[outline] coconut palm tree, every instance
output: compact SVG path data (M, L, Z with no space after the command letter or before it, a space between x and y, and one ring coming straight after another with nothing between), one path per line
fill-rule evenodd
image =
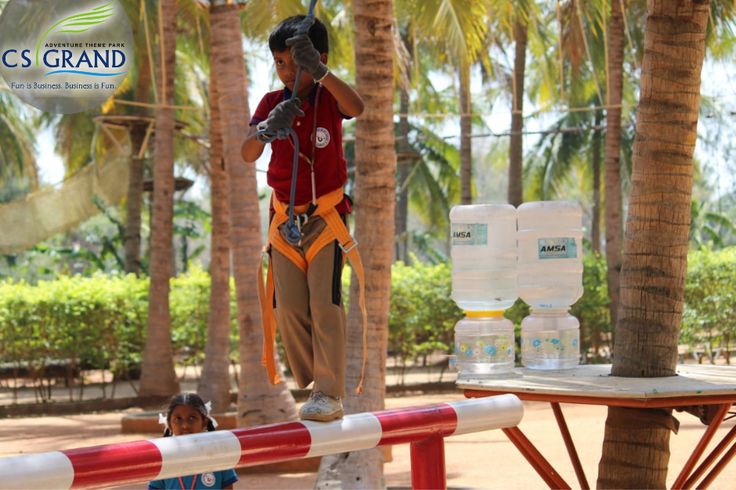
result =
M174 367L169 301L170 279L173 270L172 255L173 202L174 184L174 111L172 107L174 100L174 83L176 48L176 24L177 0L161 0L159 7L161 58L159 62L158 91L160 106L156 110L156 134L154 156L154 180L149 299L147 338L143 354L140 395L172 395L180 390Z
M397 194L395 214L395 231L396 239L395 260L410 264L408 233L407 229L408 221L408 182L411 175L411 166L416 164L417 160L409 142L409 125L410 95L413 67L413 63L418 63L418 60L413 60L411 54L414 50L415 44L415 30L411 22L407 20L407 24L401 32L402 47L404 56L399 58L403 62L399 71L398 83L399 99L399 119L396 125L397 147Z
M354 274L351 280L350 307L348 318L348 351L357 354L348 356L345 405L348 412L376 411L384 408L386 350L388 335L388 316L390 285L390 272L393 253L396 159L393 129L394 63L393 0L353 0L353 14L355 30L356 89L364 98L366 110L356 124L355 231L354 235L360 246L365 272L366 306L369 316L367 341L368 347L364 394L357 396L353 392L359 380L361 369L362 320L358 304L358 284ZM382 488L383 460L380 450L374 450L333 457L323 457L317 486L330 485L330 481L337 480L342 487L357 488ZM376 227L380 227L383 233L375 233Z
M203 370L198 387L198 393L203 399L212 401L212 408L216 413L226 411L230 405L230 378L229 374L230 334L230 243L229 180L224 158L221 127L222 121L219 108L216 71L211 70L209 87L210 127L210 161L209 168L211 199L212 221L210 275L211 280L208 318L207 337Z
M698 118L700 81L710 9L709 1L679 0L675 2L648 2L642 75L634 155L632 185L624 245L620 306L615 338L612 374L617 376L640 377L673 376L675 372L680 324L682 316L691 208L693 156ZM609 407L597 487L602 488L661 488L665 487L669 455L669 433L676 427L669 409L630 409ZM636 429L631 427L632 410L636 412Z
M130 134L132 151L129 175L128 190L126 198L126 215L125 231L123 239L124 255L124 269L126 273L141 274L141 223L143 200L143 186L145 167L145 149L147 130L146 125L139 121L132 126ZM143 22L133 22L134 49L136 82L133 96L135 101L145 103L150 102L151 84L151 60L147 49L145 26ZM123 4L133 20L141 7L146 10L145 0L128 0ZM147 109L135 108L135 113L144 116L150 114ZM149 16L145 15L143 21L150 24Z
M431 30L431 25L418 27L415 16L417 5L416 0L402 0L396 4L397 22L400 26L402 43L397 50L398 69L397 86L399 93L399 117L396 126L397 148L397 198L395 226L396 240L396 259L408 264L411 260L411 232L407 229L410 204L413 216L429 227L429 232L442 242L446 241L449 231L448 217L451 204L459 201L459 184L457 178L459 164L457 149L435 133L431 124L421 120L409 122L412 110L433 112L438 108L444 112L456 107L456 98L451 98L444 104L427 73L436 69L437 59L430 46L423 45L417 38L417 32ZM417 94L415 102L411 101L413 93Z
M605 223L607 278L610 301L610 311L612 323L616 326L619 303L619 285L622 256L623 222L623 214L621 180L621 128L623 92L624 50L624 18L625 0L611 0L611 13L608 21L607 32L608 72L606 98L606 126L604 167L605 171Z
M423 32L431 32L431 39L441 59L448 62L457 72L459 92L460 130L460 156L461 204L468 204L472 202L472 147L471 143L472 121L471 107L472 101L470 89L471 66L479 60L483 53L484 41L488 28L488 1L452 0L427 0L417 3L416 11L417 22Z
M616 324L619 307L619 293L620 273L622 265L623 213L622 173L624 169L621 159L622 113L622 104L625 99L623 81L626 71L624 63L624 46L627 35L634 40L634 47L639 53L644 52L636 41L640 36L637 26L643 25L644 1L610 0L610 11L606 35L608 65L607 70L606 114L605 171L605 223L607 274L609 295L611 299L610 308L612 322ZM707 48L718 57L733 52L733 36L730 25L736 12L736 7L733 2L726 0L716 0L712 2L711 21L708 28L706 42ZM634 32L626 32L626 20L627 16L629 29Z
M524 84L526 79L527 49L528 44L544 38L545 24L537 21L540 15L536 2L525 0L514 2L507 2L503 0L489 0L489 17L493 23L492 36L488 41L497 44L501 50L505 51L504 44L514 44L513 63L509 79L509 90L511 97L511 126L509 148L509 159L507 200L510 204L517 205L523 203L523 140L524 136L523 107L525 92Z
M527 178L525 182L528 198L543 200L559 198L579 199L584 207L590 206L590 237L591 251L600 252L600 214L601 198L600 194L603 153L602 148L602 110L567 112L547 128L547 133L542 136L536 146L535 156L529 160L526 171ZM587 103L572 96L570 104L576 107L599 106L601 102L594 93Z
M260 363L260 350L263 341L260 314L260 305L253 280L260 264L262 240L255 169L252 164L242 162L240 152L243 137L247 132L249 114L241 29L238 6L228 1L212 2L210 10L210 24L212 71L217 77L218 105L222 135L222 154L230 182L231 244L238 311L238 324L240 336L240 367L238 409L240 426L256 425L296 418L295 402L284 382L271 386L265 372Z
M32 119L24 106L5 86L4 81L0 80L0 186L9 181L25 180L29 190L37 190L39 185L38 170L36 165Z
M556 22L550 14L550 24L559 24L558 41L555 51L562 65L558 67L565 78L554 76L554 71L544 67L544 60L532 60L529 93L536 95L546 103L561 103L576 110L566 112L550 126L537 145L537 157L532 158L525 174L533 178L526 182L527 196L539 199L550 199L561 195L578 199L585 203L590 203L590 243L592 252L600 252L601 207L602 203L601 188L603 146L601 85L599 81L605 77L604 15L599 5L587 4L586 9L574 7L572 3L567 3L555 12ZM584 187L579 184L579 175L585 176ZM570 175L579 172L571 186ZM591 197L579 195L579 191L589 192ZM545 73L551 71L553 76L548 78Z
M524 85L526 62L527 38L527 23L520 11L516 14L513 24L514 56L514 63L512 79L512 96L511 129L509 152L509 173L507 199L508 203L517 206L523 203L522 169L523 171L523 115Z
M415 162L410 174L402 185L408 189L408 198L414 217L427 227L427 236L448 245L449 229L449 214L451 206L459 201L460 185L457 176L460 165L460 157L458 149L449 143L425 125L420 126L410 125L408 136L411 150L421 157ZM423 247L418 247L419 243L414 242L414 251L426 257L428 252L436 256L434 252ZM445 254L450 252L445 248Z

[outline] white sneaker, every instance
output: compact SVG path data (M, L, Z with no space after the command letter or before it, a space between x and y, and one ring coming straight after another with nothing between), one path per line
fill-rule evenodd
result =
M320 391L316 391L311 394L309 399L301 408L299 412L299 419L326 422L342 418L344 414L342 403L340 398L330 396Z

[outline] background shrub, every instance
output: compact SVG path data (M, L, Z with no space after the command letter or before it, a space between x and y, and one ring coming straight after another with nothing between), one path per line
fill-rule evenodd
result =
M685 287L685 305L680 342L690 345L706 344L709 350L719 347L725 348L727 359L736 331L736 246L717 251L705 250L690 253L688 257L688 272Z
M148 279L132 276L110 276L101 274L90 277L66 276L32 285L22 282L0 282L0 364L38 368L53 360L65 360L82 369L108 368L121 377L139 368L145 339L148 296ZM391 307L389 317L389 354L395 356L404 365L411 360L425 361L427 355L438 351L448 354L452 352L454 324L464 315L451 299L451 267L445 263L430 265L416 261L411 267L397 262L392 268ZM736 246L716 252L707 250L691 253L685 291L685 307L680 342L693 344L703 343L728 349L736 333ZM205 346L210 280L206 271L195 268L173 280L170 298L173 342L180 363L188 364L202 361ZM580 321L583 352L591 354L589 361L607 360L611 329L608 307L605 260L599 256L588 255L584 261L584 295L570 310ZM530 310L520 299L505 315L515 323L518 337L520 323ZM232 333L231 357L238 359L234 289L231 284ZM343 275L346 294L349 271Z

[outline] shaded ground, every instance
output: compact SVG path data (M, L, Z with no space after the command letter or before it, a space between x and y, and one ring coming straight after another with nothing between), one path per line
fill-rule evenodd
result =
M455 488L534 489L547 488L500 430L447 438L445 448L448 487ZM120 420L124 413L117 412L72 416L1 419L0 424L0 456L22 453L47 451L141 439L146 436L120 434ZM557 469L563 478L574 487L579 487L566 454L550 408L547 404L532 402L525 404L525 415L520 427ZM594 487L603 434L606 411L604 407L562 405L590 484ZM671 455L668 487L672 484L684 462L705 428L694 416L678 412L677 417L681 422L680 433L671 437ZM241 474L241 480L234 488L269 489L312 488L317 475L304 473L283 475ZM393 461L385 465L386 486L396 488L411 488L409 449L408 445L393 446ZM463 398L460 392L452 394L440 394L394 398L387 398L387 408L421 405ZM712 489L731 489L736 478L736 461L722 472ZM718 440L735 424L733 420L724 423L717 436ZM123 488L146 488L142 484Z

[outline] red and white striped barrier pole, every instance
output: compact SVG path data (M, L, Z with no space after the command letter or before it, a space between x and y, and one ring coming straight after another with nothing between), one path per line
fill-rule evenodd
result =
M388 410L379 412L349 415L341 420L327 423L309 422L290 422L228 431L224 430L190 435L0 458L0 489L63 489L119 485L247 466L368 449L378 446L410 443L411 447L412 484L414 488L442 488L446 486L444 459L444 437L492 429L515 427L521 420L524 411L521 402L514 394L463 400L421 407Z

